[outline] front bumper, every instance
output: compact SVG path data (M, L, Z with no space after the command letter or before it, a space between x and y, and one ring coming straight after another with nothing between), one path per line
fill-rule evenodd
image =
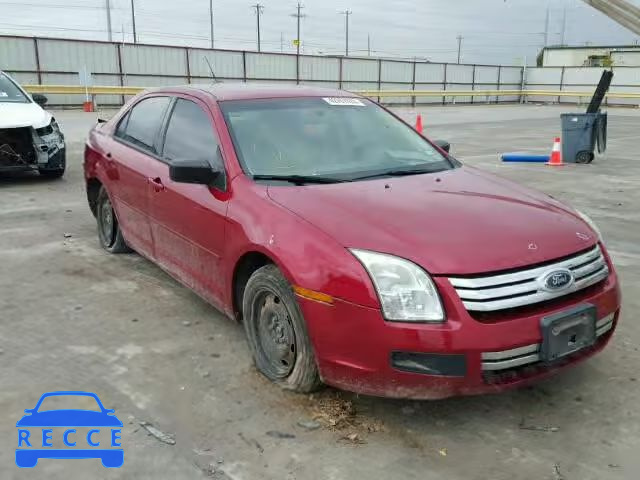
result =
M35 170L53 170L64 169L66 162L66 150L65 137L57 128L40 136L35 129L28 127L13 129L4 129L8 132L24 131L26 136L22 138L20 145L11 145L0 142L0 172L13 172Z
M554 301L522 308L490 319L473 317L464 307L452 285L444 278L435 278L448 319L444 324L419 324L386 322L378 310L339 300L329 305L299 297L314 348L321 376L325 383L342 389L375 396L422 399L435 399L453 396L491 393L532 383L591 356L604 348L609 341L617 325L620 306L620 292L616 272L611 267L611 274L603 282ZM583 304L594 305L597 313L599 335L595 344L548 365L535 357L542 342L541 319ZM398 360L398 351L402 354L427 354L436 360L435 374L417 373L419 369L396 368L391 364ZM521 362L521 357L528 357L527 361Z

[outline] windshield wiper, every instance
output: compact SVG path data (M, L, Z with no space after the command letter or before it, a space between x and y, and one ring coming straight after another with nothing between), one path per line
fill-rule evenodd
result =
M407 176L412 175L441 172L445 169L426 169L422 168L420 169L404 169L388 170L373 174L366 175L354 178L351 180L358 180L374 178L390 176Z
M254 175L251 177L255 180L273 180L289 182L297 185L310 184L324 184L341 183L349 181L335 178L311 175L306 176L304 175Z

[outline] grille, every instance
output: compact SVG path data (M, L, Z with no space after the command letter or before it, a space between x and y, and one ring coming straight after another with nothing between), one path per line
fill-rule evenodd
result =
M560 297L588 287L605 279L610 273L601 249L598 245L591 250L561 261L539 267L516 271L511 273L469 278L450 277L449 280L457 292L467 310L472 311L484 312L495 311L529 305ZM557 270L570 271L574 279L566 287L555 291L547 288L544 281L547 275Z
M486 352L482 353L482 371L500 371L537 363L541 360L540 356L541 344L532 344L509 350L494 352ZM615 313L613 313L596 322L596 336L599 338L612 329Z

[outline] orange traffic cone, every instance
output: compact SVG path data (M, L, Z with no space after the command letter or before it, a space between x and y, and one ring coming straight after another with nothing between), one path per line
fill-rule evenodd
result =
M419 133L422 134L423 132L423 126L421 113L417 115L415 130Z
M546 165L555 166L564 166L563 162L561 150L561 140L559 137L555 137L554 143L551 155L550 160Z

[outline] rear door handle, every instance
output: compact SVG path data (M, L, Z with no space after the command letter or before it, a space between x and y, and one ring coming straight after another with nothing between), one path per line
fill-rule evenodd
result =
M156 177L154 178L148 178L148 182L153 188L155 192L160 192L164 190L165 188L160 177Z

